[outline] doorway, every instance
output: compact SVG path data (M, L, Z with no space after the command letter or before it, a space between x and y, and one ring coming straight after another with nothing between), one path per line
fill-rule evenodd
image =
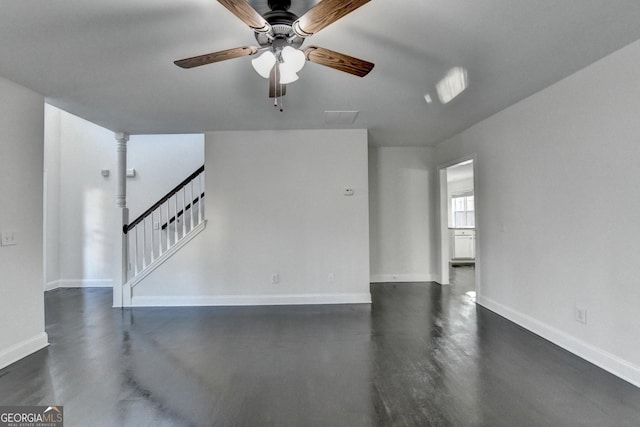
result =
M475 293L477 285L477 270L476 266L478 259L477 246L477 228L476 213L477 191L474 171L475 163L473 158L466 158L441 167L439 171L440 185L441 249L441 285L453 285L456 290L465 293Z

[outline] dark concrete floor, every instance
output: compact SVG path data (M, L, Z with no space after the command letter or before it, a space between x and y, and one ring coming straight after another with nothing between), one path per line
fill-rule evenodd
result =
M507 426L640 426L640 390L478 306L466 292L472 289L473 268L453 268L453 286L444 288L434 284L372 284L373 304L336 306L110 309L111 293L105 289L60 289L46 293L46 320L51 346L0 371L0 405L63 405L67 426Z

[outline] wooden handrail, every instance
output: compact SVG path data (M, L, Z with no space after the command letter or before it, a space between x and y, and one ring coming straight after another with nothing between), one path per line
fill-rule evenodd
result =
M205 170L205 166L203 165L169 192L153 205L142 214L129 224L123 226L123 233L126 234L138 224L144 220L148 216L175 194L183 187L195 178Z

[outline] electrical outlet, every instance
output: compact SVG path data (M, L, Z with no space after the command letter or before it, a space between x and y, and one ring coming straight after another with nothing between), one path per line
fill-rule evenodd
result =
M577 322L585 324L587 323L587 309L584 307L576 304L574 312L574 317Z
M280 280L279 273L275 273L271 275L271 283L274 284L278 284Z

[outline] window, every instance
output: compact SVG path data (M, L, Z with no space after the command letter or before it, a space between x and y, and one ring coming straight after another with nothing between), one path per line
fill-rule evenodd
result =
M475 228L475 218L474 195L465 194L467 195L455 195L451 197L452 215L452 224L453 228Z

